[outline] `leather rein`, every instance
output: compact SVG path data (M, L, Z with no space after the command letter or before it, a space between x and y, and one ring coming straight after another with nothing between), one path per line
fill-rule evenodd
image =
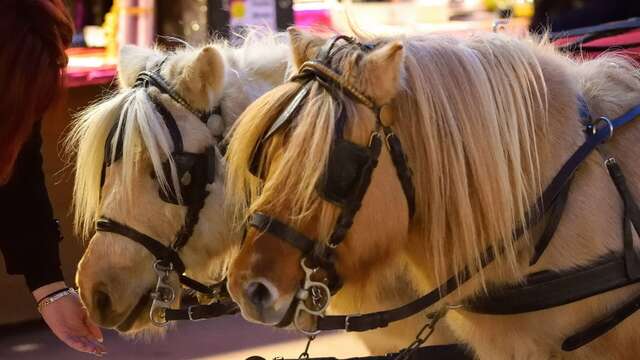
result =
M337 72L330 67L331 51L337 41L342 40L358 45L365 51L371 48L347 37L341 36L328 41L320 51L317 59L304 63L293 81L302 81L304 85L258 143L257 149L274 133L291 121L309 91L310 83L319 82L339 102L333 91L340 91L369 108L376 114L376 129L373 133L368 148L373 158L360 182L355 186L353 200L344 206L327 244L310 238L283 222L260 212L252 215L249 224L258 230L272 235L297 248L303 256L301 266L305 274L305 279L288 312L278 326L293 325L306 335L313 336L324 330L340 330L361 332L383 327L416 314L434 305L472 278L474 274L467 266L425 295L407 304L393 309L365 314L325 316L331 295L339 290L339 275L335 273L334 250L344 238L351 225L370 182L381 147L380 138L384 135L412 214L415 208L414 189L409 168L399 140L390 128L382 125L379 108L365 95L353 87ZM544 272L528 275L523 284L495 289L487 295L470 298L458 305L443 304L439 309L428 314L430 328L452 308L488 314L517 314L559 306L640 282L640 258L633 247L632 229L640 230L640 210L627 187L621 168L613 156L609 156L604 163L624 203L624 257L611 256L581 268L558 272ZM512 241L518 241L529 228L545 221L542 233L536 244L530 263L535 264L546 248L559 224L576 170L595 149L612 137L614 131L640 116L640 104L614 120L604 117L592 119L584 101L579 99L579 110L584 123L585 141L567 160L528 212L525 223L517 226L513 231ZM561 347L566 351L575 350L605 333L640 308L640 295L606 316L566 339ZM504 249L486 248L481 257L481 268L488 266ZM303 312L315 318L315 329L303 328L298 322L298 317ZM319 269L330 275L320 280L312 278ZM427 339L421 338L422 330L417 336L418 346Z
M175 119L158 99L152 98L152 102L161 116L173 142L174 148L172 154L182 187L188 182L189 191L184 198L178 200L175 189L171 188L170 195L161 191L160 196L164 201L187 207L184 223L176 233L170 246L166 246L160 241L125 224L106 217L100 217L96 223L96 231L118 234L142 246L156 258L153 266L157 276L157 283L155 289L150 295L153 300L149 316L155 326L165 326L169 321L180 320L189 320L194 321L236 313L240 310L231 299L226 288L226 279L212 286L208 286L185 275L186 267L179 254L192 236L208 194L206 186L215 180L215 150L211 145L201 154L184 153L182 136ZM165 57L156 67L155 71L144 71L138 74L134 87L146 89L153 86L163 93L169 95L176 103L195 115L206 125L209 120L221 121L221 110L218 105L211 112L201 112L194 109L163 79L159 72L166 59ZM185 308L171 309L176 295L168 280L172 272L177 274L180 284L203 295L211 303L191 305ZM105 144L105 161L103 165L101 186L103 186L106 169L122 156L124 130L121 125L118 139L114 139L118 126L117 121L110 132ZM164 171L170 171L169 162L165 162Z

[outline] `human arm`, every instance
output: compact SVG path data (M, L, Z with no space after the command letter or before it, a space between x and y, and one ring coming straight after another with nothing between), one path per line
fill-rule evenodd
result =
M53 292L66 287L60 266L58 244L61 238L57 223L54 218L45 183L40 150L42 142L39 123L33 130L32 134L21 150L15 165L12 177L8 183L0 188L0 249L3 254L8 273L23 275L37 302ZM95 353L104 353L104 347L97 342L102 336L99 329L90 322L77 296L66 296L42 308L41 313L45 321L55 335L68 345L77 350Z

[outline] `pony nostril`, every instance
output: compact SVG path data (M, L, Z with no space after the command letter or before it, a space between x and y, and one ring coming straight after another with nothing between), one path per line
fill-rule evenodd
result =
M98 311L102 318L106 318L111 310L111 299L109 295L105 292L101 290L96 290L94 293L94 306Z
M268 286L261 281L253 281L247 285L247 295L252 304L253 304L257 307L262 308L270 306L274 302L274 297Z

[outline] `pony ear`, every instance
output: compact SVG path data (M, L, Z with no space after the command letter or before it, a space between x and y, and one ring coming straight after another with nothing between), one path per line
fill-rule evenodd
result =
M315 36L305 32L303 32L292 26L287 29L289 35L291 46L293 61L296 68L298 68L305 62L315 57L319 48L325 41L323 38Z
M375 100L378 105L386 104L396 95L400 88L403 71L404 61L404 47L401 41L393 41L375 50L365 57L362 67L362 72L364 79L364 88L368 90Z
M220 52L212 46L206 46L198 50L194 59L184 67L180 77L176 80L176 88L188 99L192 99L198 102L202 102L201 106L207 107L210 106L209 101L222 93L225 79L225 67L224 60Z
M125 45L120 49L120 53L117 67L120 86L125 87L132 87L138 74L139 73L146 69L146 65L150 57L156 55L156 52L152 49L130 45Z

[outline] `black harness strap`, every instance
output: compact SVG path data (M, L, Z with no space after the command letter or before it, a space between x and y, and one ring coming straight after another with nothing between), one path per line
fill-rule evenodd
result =
M531 275L526 278L524 284L509 286L491 290L488 294L468 300L465 306L468 310L479 313L499 315L504 314L517 314L546 309L567 304L593 296L640 282L640 258L633 244L633 228L640 229L640 210L626 184L625 178L615 158L611 157L604 161L608 171L623 201L623 256L603 259L589 266L568 271L556 272L545 272ZM562 348L566 351L572 351L592 341L617 325L640 308L640 297L625 304L607 316L566 339ZM613 130L640 116L640 106L636 106L619 118L612 121L605 118L598 119L595 123L587 127L588 140L576 153L584 154L585 145L592 144L598 145L612 135ZM536 261L541 251L537 248L531 263ZM602 127L596 128L597 123L604 123ZM554 222L559 222L560 213L558 214ZM542 250L547 244L539 245ZM558 224L551 223L554 229ZM602 139L599 143L594 140ZM596 135L602 133L601 137Z
M194 321L207 319L227 315L232 315L239 312L239 307L232 300L227 290L226 280L224 280L214 285L210 295L215 296L216 300L212 303L208 304L199 304L197 298L191 297L183 298L187 303L188 307L179 309L165 309L165 318L167 321L186 320Z
M606 165L612 179L623 201L624 208L623 227L623 235L624 257L627 275L632 280L640 279L640 259L637 252L634 247L633 240L633 230L640 231L640 210L638 206L626 184L625 178L617 161L613 158L606 159Z
M531 267L537 262L544 252L554 235L559 225L564 213L573 177L568 180L570 181L563 189L546 216L548 220L542 233L535 244L533 253L529 263Z
M178 153L182 153L184 148L182 139L179 128L175 119L171 113L166 107L162 105L158 99L150 97L153 104L163 120L166 127L172 140L173 144L173 152Z
M108 218L100 218L96 223L96 231L114 233L130 239L142 246L158 259L168 266L172 264L174 270L180 274L184 272L185 268L184 264L175 250L165 245L149 236L130 227Z
M263 231L284 240L292 246L299 250L304 255L310 254L316 246L316 242L307 237L286 224L261 212L253 213L249 223L249 224L261 231Z
M397 136L390 128L385 126L383 128L385 135L385 137L392 161L396 170L398 179L400 180L402 188L406 198L409 212L409 219L413 219L416 210L415 199L415 188L412 179L412 172L408 165L408 160L406 155L402 148L401 143Z
M208 121L210 116L214 114L221 115L221 110L219 106L217 106L210 111L206 112L200 111L191 106L188 102L172 89L172 87L157 73L150 71L143 71L138 74L134 87L141 87L146 88L152 85L158 88L161 92L166 94L183 107L198 117L200 121L206 124Z
M226 300L216 303L204 305L193 305L183 309L165 309L165 319L169 321L188 320L193 321L209 319L225 315L232 315L239 312L239 307L231 300Z
M640 282L640 279L631 279L627 277L627 271L624 258L616 257L609 257L587 267L565 272L559 272L545 271L528 276L523 284L489 290L489 294L470 299L465 304L465 309L477 313L497 315L510 315L542 310L567 304L629 285Z
M638 296L628 302L608 315L600 319L586 328L567 338L562 344L562 350L567 351L572 351L581 347L603 335L640 309L640 296Z

